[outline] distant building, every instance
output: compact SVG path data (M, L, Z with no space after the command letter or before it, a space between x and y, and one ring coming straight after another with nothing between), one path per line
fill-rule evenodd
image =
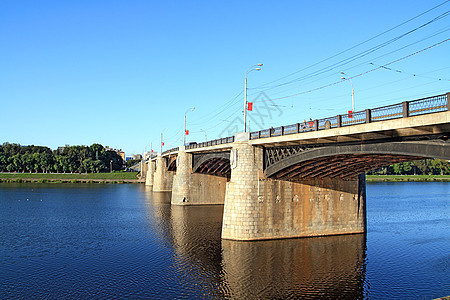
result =
M121 151L123 150L121 149L110 148L109 146L105 146L105 150L108 151L112 151L116 152L120 157L121 155L122 160L125 161L125 152Z
M136 154L132 156L132 159L135 160L141 160L142 159L142 155L140 154Z
M61 146L57 148L57 150L59 154L63 153L64 149L70 147L70 145L66 144L65 146Z
M125 152L124 152L120 150L119 152L115 152L120 155L123 161L125 161Z

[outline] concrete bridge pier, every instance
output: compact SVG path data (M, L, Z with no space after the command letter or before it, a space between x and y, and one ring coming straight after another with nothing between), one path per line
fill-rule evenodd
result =
M162 157L163 156L158 156L156 160L156 170L154 174L153 185L153 191L156 192L168 192L172 191L173 173L173 172L168 171L166 158Z
M203 174L193 172L193 155L185 152L185 148L183 146L179 148L177 159L177 170L173 178L172 195L171 204L178 205L196 205L219 204L223 204L225 199L226 178Z
M145 185L149 186L153 186L154 180L154 175L156 167L156 163L155 161L149 160L147 164L147 169L146 180Z
M363 174L354 180L327 179L314 179L298 182L275 180L266 177L263 168L263 148L248 145L248 136L238 134L232 148L231 155L231 178L226 190L222 231L222 238L236 240L249 240L272 239L361 233L366 231L365 197L365 178Z

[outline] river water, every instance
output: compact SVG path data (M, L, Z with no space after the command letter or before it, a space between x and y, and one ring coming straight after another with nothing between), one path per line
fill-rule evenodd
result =
M0 184L0 299L32 298L69 299L103 299L120 298L143 299L415 299L429 299L450 295L450 183L379 183L367 185L368 234L252 242L221 241L220 237L223 206L180 207L170 205L170 195L165 193L153 193L143 185L33 184Z

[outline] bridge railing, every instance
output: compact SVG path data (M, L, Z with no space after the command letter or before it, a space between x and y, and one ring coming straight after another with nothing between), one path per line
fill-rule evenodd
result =
M425 98L409 102L408 115L413 116L424 114L432 113L450 110L450 93L445 94L433 97Z
M168 154L172 152L175 152L179 150L179 147L175 147L175 148L170 149L163 152L162 151L162 155L164 155Z
M406 101L391 105L340 115L288 125L252 132L250 134L250 140L273 137L312 131L324 130L328 129L355 125L388 120L439 112L450 110L450 93L410 101Z
M206 147L224 144L231 143L235 142L234 141L234 136L229 137L221 138L213 140L200 143L192 144L186 146L186 150L191 149L201 148Z

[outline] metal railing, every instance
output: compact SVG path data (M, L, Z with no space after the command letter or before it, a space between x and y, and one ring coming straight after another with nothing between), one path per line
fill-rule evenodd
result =
M450 93L439 95L411 101L406 101L392 105L356 112L319 119L307 121L308 122L299 123L251 132L250 137L251 140L299 133L329 129L388 120L389 120L445 111L450 111Z
M186 150L191 149L201 148L206 147L212 146L225 144L234 142L234 136L229 137L221 138L213 140L200 143L191 144L186 146L185 148Z
M179 147L175 147L175 148L170 149L163 152L162 151L162 155L164 155L169 154L173 152L177 152L179 149Z
M261 131L250 132L250 140L265 138L322 130L375 122L420 115L445 111L450 111L450 93L440 95L411 101L406 101L391 105L345 114L283 126L260 130ZM185 149L194 149L226 144L234 142L234 136L217 139L200 143L193 143L186 146ZM179 147L164 151L162 154L163 155L178 151Z
M226 137L200 143L192 143L186 146L185 147L186 150L207 147L212 146L225 144L234 142L234 136L230 136L232 137ZM179 151L179 147L175 147L175 148L170 149L163 152L162 153L163 156L171 153Z

